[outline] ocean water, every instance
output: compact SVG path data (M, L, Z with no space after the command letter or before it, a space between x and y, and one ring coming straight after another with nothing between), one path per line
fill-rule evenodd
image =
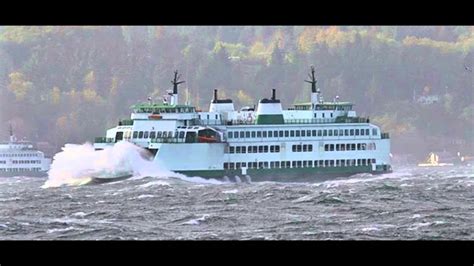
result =
M394 166L394 173L377 176L362 174L323 182L301 183L257 182L243 183L225 182L184 176L162 171L155 175L139 174L129 179L116 182L97 184L82 182L72 182L67 185L51 185L52 178L32 178L24 177L0 178L0 240L56 239L81 240L87 239L111 240L291 240L474 240L474 166L422 168L411 166ZM63 170L55 178L64 178L68 171Z

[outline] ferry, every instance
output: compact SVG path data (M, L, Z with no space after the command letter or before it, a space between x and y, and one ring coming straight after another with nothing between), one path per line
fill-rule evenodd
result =
M202 111L191 105L179 103L178 85L184 83L175 70L172 90L168 90L161 103L154 103L150 97L147 102L133 105L130 119L120 120L117 126L107 130L105 137L96 138L94 144L95 150L101 150L120 141L128 141L149 151L152 155L152 160L172 171L187 175L207 178L240 180L244 178L254 181L300 181L323 180L363 173L382 174L391 172L389 133L381 131L380 127L370 122L369 118L357 116L352 103L340 101L338 96L331 101L324 101L321 91L318 87L313 65L307 81L311 85L310 102L297 104L284 110L274 88L269 98L261 99L256 107L242 107L236 110L232 99L220 99L216 89L207 111Z
M16 139L10 124L10 138L8 142L0 142L0 177L24 176L39 177L46 177L50 168L51 163L51 159L45 158L44 153L36 149L33 143L26 141L20 141Z

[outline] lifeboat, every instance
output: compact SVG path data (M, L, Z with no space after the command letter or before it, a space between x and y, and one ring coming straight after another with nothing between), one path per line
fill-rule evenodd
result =
M148 118L154 120L162 119L162 116L157 114L151 114L153 115L149 115Z
M200 142L209 143L213 143L217 142L217 139L213 136L198 136L198 141Z

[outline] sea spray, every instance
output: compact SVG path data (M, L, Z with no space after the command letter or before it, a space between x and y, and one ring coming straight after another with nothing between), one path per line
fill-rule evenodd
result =
M221 184L222 182L213 179L208 180L198 177L188 177L184 175L167 170L165 166L158 160L151 161L146 158L148 151L129 142L125 141L120 141L109 147L107 147L102 150L95 150L93 146L89 143L81 144L66 144L61 151L54 156L51 166L48 179L42 187L44 188L57 187L64 185L81 185L86 184L92 180L92 176L97 175L103 175L121 173L130 173L135 178L148 177L146 176L167 178L174 177L189 182L211 184Z
M56 187L64 185L80 185L88 183L93 175L101 174L130 173L137 176L182 177L184 176L167 170L157 162L147 160L144 155L147 151L131 143L125 141L121 141L112 146L107 147L102 150L96 150L89 142L81 145L75 144L66 144L61 151L54 156L48 176L48 179L43 186L43 188L52 187Z

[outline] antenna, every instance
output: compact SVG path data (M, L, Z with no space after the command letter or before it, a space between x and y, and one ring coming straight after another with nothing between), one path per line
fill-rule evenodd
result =
M311 67L311 73L307 75L309 76L310 80L303 80L306 82L311 84L312 88L312 93L316 93L317 92L316 87L317 79L315 77L315 68L312 64Z

